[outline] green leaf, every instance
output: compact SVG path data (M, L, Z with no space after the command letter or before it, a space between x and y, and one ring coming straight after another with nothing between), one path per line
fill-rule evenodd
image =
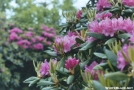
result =
M125 74L121 72L111 72L113 73L109 73L105 74L105 77L111 79L112 80L119 81L128 79L128 76Z
M80 43L84 43L84 41L79 38L74 39L77 41L75 42L82 44Z
M94 70L102 70L104 66L107 66L109 64L105 63L101 63L93 67Z
M31 77L27 79L24 81L22 82L25 83L30 83L32 81L40 79L37 77L33 77L35 76Z
M105 59L108 57L104 54L102 53L96 53L96 52L93 54L100 58Z
M83 23L84 23L88 21L88 19L81 19L80 22Z
M35 80L34 80L29 83L29 87L30 87L37 83L39 79L39 78Z
M57 56L57 53L53 51L49 50L47 50L43 51L52 56Z
M46 87L44 88L40 89L42 90L50 90L54 88L52 87Z
M105 42L105 46L107 44L110 44L116 41L116 38L112 38L108 40Z
M74 75L69 75L69 77L67 79L67 84L71 84L72 83L74 79Z
M125 13L133 13L133 10L131 9L126 9L122 11Z
M79 49L80 51L84 51L93 47L95 43L96 42L88 42L86 45Z
M103 85L99 82L94 80L92 82L94 89L95 90L106 90L104 86L101 86Z
M47 81L43 79L41 79L37 84L40 86L44 86L51 85L56 84L50 81Z
M118 38L120 38L123 39L121 38L125 39L130 37L130 34L126 33L122 34L120 34L119 33Z
M90 35L88 36L93 37L97 39L104 39L106 37L104 35L96 33L90 32L88 32L87 35Z
M78 28L74 29L79 31L80 30L86 30L88 28L86 27L79 27L81 28Z
M112 51L108 50L105 48L104 47L104 51L108 59L111 63L112 65L116 67L117 65L117 57Z

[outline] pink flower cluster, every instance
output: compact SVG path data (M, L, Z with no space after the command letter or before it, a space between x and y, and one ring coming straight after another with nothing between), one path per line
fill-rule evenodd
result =
M25 49L29 49L42 50L44 49L44 45L42 44L48 45L52 45L52 40L56 34L56 33L53 28L48 28L48 27L44 25L43 24L42 29L43 30L40 35L35 34L34 30L29 29L31 30L29 31L22 31L22 30L18 28L14 28L9 31L9 41L11 42L15 42L21 47ZM44 36L44 32L46 33Z
M124 19L121 17L117 19L115 18L111 19L107 18L106 19L99 22L97 21L96 20L91 23L90 22L89 28L90 26L90 32L93 32L103 34L106 36L110 36L113 37L116 32L117 31L121 31L129 33L132 33L134 29L134 23L130 18L126 19Z
M98 80L98 73L102 73L102 71L98 70L94 70L93 68L97 65L99 64L95 61L94 61L89 65L91 66L85 66L85 72L87 73L91 73L91 74L93 78L93 79Z
M40 73L42 77L48 75L49 75L50 66L48 61L47 63L46 59L43 64L42 62L40 69Z
M82 11L80 10L79 10L76 15L77 18L80 19L82 15Z
M134 0L122 0L122 3L125 5L130 6L134 6Z
M76 40L76 36L72 35L74 36L69 36L67 35L63 37L56 37L55 42L54 49L57 53L60 52L65 52L66 53L70 51L73 45L77 44L76 43L75 38Z
M106 18L111 18L112 17L112 13L108 12L104 13L97 13L95 17L97 19L98 19L102 20Z
M97 10L100 11L104 9L104 8L108 8L112 6L110 2L107 0L98 0L97 6Z
M79 64L80 61L75 58L69 58L69 59L65 61L65 68L69 70L73 70L75 66Z
M117 66L119 70L120 68L121 72L127 64L128 66L128 61L127 63L124 57L123 58L122 51L128 58L128 46L126 45L124 45L122 49L122 50L119 51L117 55L118 56L117 59Z

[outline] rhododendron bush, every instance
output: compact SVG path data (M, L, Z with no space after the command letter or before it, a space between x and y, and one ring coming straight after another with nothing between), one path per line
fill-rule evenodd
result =
M112 90L116 87L116 90L125 90L121 87L129 88L133 90L134 82L134 45L133 47L134 39L134 13L133 15L134 9L134 0L98 0L95 7L90 7L90 2L84 7L80 10L76 12L70 11L63 11L63 15L67 21L61 25L63 27L60 32L60 35L56 37L51 48L44 51L53 57L49 59L45 59L44 62L33 62L34 66L37 76L33 76L28 78L23 82L29 84L29 87L33 85L37 85L37 87L40 87L40 90L107 90L108 86Z
M14 25L9 24L9 26L5 28L7 28L8 29L1 28L0 33L0 82L0 90L8 90L9 88L15 90L24 90L25 87L23 87L25 85L21 82L23 82L25 78L31 75L35 75L32 63L34 61L32 60L39 61L43 61L45 57L46 58L49 58L49 56L45 54L44 50L48 50L46 49L50 46L52 46L52 42L54 38L56 35L54 28L46 26L47 25L41 25L40 30L36 31L34 28L30 28L23 30L22 29L17 27ZM20 88L21 86L21 89L18 88Z

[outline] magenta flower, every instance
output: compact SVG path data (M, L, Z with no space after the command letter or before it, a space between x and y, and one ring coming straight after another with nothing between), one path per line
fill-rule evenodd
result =
M26 36L30 38L33 37L34 33L29 31L25 33L25 37Z
M134 43L134 31L131 35L129 40L133 43Z
M9 31L9 33L14 33L12 32L16 33L20 33L24 32L20 29L15 27L16 28L14 28Z
M66 34L71 37L71 36L75 35L73 36L77 36L77 33L75 32L70 31Z
M55 34L46 32L43 32L43 35L46 37L51 38L55 36Z
M100 11L104 9L105 8L110 8L111 6L110 2L107 0L99 0L97 4L97 10Z
M16 33L12 32L9 37L10 42L11 41L20 40L20 38Z
M38 42L42 42L46 39L45 38L41 36L37 36L35 37Z
M80 19L82 15L82 11L80 10L79 10L76 15L77 18Z
M111 18L112 17L112 13L108 12L104 13L100 13L96 14L95 18L98 19L99 18L101 20L105 19L107 16L107 18Z
M127 64L128 66L128 63L125 59L122 54L122 51L128 58L128 46L126 45L124 45L122 49L122 50L119 51L117 55L117 66L119 70L120 68L121 72Z
M122 0L122 3L125 5L130 6L134 6L134 0Z
M36 43L38 44L34 44L33 47L34 49L39 50L43 50L44 48L43 44L41 43Z
M45 59L44 63L41 64L40 71L41 76L43 77L50 74L49 73L50 68L49 61L48 63Z
M69 59L65 61L65 68L69 70L73 70L75 66L79 64L79 60L78 60L75 58L69 58Z
M54 48L56 52L61 52L61 53L65 52L66 53L70 51L73 45L77 44L76 43L75 38L76 40L76 36L71 36L71 37L67 35L63 37L56 37L55 41L55 45Z
M21 40L16 43L21 47L25 49L29 48L31 46L31 42L30 42L27 40Z

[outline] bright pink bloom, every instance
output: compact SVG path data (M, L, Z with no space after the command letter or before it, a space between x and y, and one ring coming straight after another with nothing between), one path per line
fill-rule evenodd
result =
M75 66L79 64L80 61L75 58L69 58L69 59L65 61L65 68L69 70L73 70Z
M10 34L9 39L10 41L19 40L20 38L17 34L13 32L13 33Z
M112 17L112 13L108 12L104 13L97 13L95 17L97 20L99 18L101 20L105 19L106 17L111 18Z
M31 45L31 43L27 40L21 40L16 43L21 47L26 49L30 47Z
M16 28L14 28L9 31L9 33L14 33L12 32L16 33L20 33L24 32L20 29L15 27Z
M49 75L50 66L48 61L47 63L46 59L43 64L42 62L40 69L40 74L43 76L41 77L48 75Z
M130 6L134 6L134 0L122 0L122 3L125 5Z
M122 71L127 64L128 66L128 61L127 63L124 57L123 58L122 51L128 58L128 46L126 45L124 45L122 49L122 50L119 51L117 55L118 56L117 61L117 67Z
M80 19L82 15L82 11L80 10L79 10L76 15L77 18Z
M93 78L93 79L98 80L98 73L104 73L100 70L94 70L93 68L97 65L99 64L95 61L94 61L89 65L91 66L85 66L85 72L87 73L91 73L91 74ZM103 62L104 61L100 62L103 63Z
M41 36L37 36L35 37L37 41L42 42L46 39L45 38Z
M134 43L134 31L131 35L129 40L133 43Z
M60 51L62 48L63 52L65 52L66 53L70 51L72 46L76 44L76 40L75 42L76 36L71 36L71 37L67 35L63 37L56 37L55 42L56 46L58 46L60 49L61 47ZM54 48L58 53L59 49L58 51L56 47L54 47Z
M73 36L77 36L77 33L75 32L70 31L66 34L71 37L71 36L75 35Z
M51 38L55 36L54 34L46 32L43 32L43 35L46 37Z
M105 9L103 8L107 8L111 7L111 5L109 1L107 0L99 0L97 4L97 10L99 11Z
M25 37L26 36L30 38L33 37L34 33L29 31L25 33Z
M39 50L43 50L44 48L43 44L41 43L36 43L38 44L34 44L33 47L34 49Z

